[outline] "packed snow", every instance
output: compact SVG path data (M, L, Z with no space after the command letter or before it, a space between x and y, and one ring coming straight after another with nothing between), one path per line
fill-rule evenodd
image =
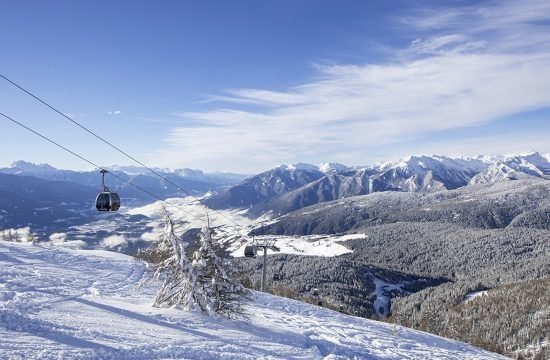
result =
M264 236L257 236L254 241L261 244L265 243L277 246L281 251L277 253L314 256L333 257L353 252L354 251L339 243L347 240L365 238L364 234L352 234L343 236L333 235L319 235L297 236L268 235ZM237 243L230 247L232 257L240 257L244 256L244 247L253 243L250 242ZM273 254L273 250L268 250L267 254Z
M137 288L137 284L147 273L147 265L125 255L98 250L74 250L42 245L0 242L0 358L7 359L270 359L493 359L505 358L462 343L388 324L345 315L323 308L265 294L254 292L245 308L249 319L231 320L206 316L199 313L182 311L176 308L162 309L150 307L158 284L153 283Z

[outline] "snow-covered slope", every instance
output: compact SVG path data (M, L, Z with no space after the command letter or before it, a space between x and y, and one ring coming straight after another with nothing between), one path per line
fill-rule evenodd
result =
M498 162L491 165L487 168L476 175L471 179L469 183L470 185L477 184L487 184L509 180L527 179L533 176L515 170L509 166L502 162Z
M514 180L532 178L550 178L550 161L547 156L534 151L517 155L511 155L506 157L502 160L495 160L485 169L480 172L470 180L470 184L494 183L509 180Z
M279 248L278 254L291 254L307 256L334 257L353 252L353 251L339 243L345 241L355 239L364 239L364 234L352 234L343 236L333 235L290 236L258 236L254 239L259 243L268 243L274 245ZM244 257L244 248L250 243L233 243L229 248L233 257ZM268 250L269 255L274 254L273 250Z
M442 156L435 156L411 156L392 162L385 163L371 168L371 172L375 173L372 177L376 184L377 191L390 190L397 190L409 192L424 192L433 190L452 189L466 185L473 176L486 168L488 164L481 160L475 159L453 159Z
M168 358L189 359L467 359L497 359L502 357L462 343L387 324L349 316L311 305L255 292L246 308L250 320L228 320L208 317L175 309L155 309L150 306L157 284L135 288L146 272L146 265L123 255L101 251L78 251L34 245L0 242L0 359L160 359Z

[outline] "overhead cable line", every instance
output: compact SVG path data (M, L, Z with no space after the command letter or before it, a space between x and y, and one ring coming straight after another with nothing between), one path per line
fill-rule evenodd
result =
M161 174L130 155L102 137L68 116L56 108L8 78L0 73L0 77L41 103L66 119L111 147L151 172L183 192L197 201L206 208L217 213L229 221L241 228L245 228L234 220L222 213L214 209L209 209L202 200L192 194Z
M73 151L68 148L45 136L36 131L22 123L5 114L0 111L0 115L9 120L29 131L53 144L75 156L93 166L102 170L108 171L112 176L122 181L147 194L193 217L199 219L203 219L198 216L166 200L165 200L149 191L109 171L103 167L98 165Z

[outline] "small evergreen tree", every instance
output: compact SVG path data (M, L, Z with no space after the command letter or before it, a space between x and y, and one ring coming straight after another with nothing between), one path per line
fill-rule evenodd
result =
M153 251L160 262L156 265L155 272L152 278L157 279L164 275L164 281L158 293L154 302L154 306L159 307L181 306L186 309L192 309L194 306L193 291L195 278L192 265L185 253L185 248L187 245L180 237L176 235L174 230L175 224L166 208L163 205L161 209L163 216L163 220L164 230L159 242Z
M196 303L202 311L212 315L216 313L222 315L229 317L242 315L241 300L248 292L241 283L239 279L236 267L228 260L220 257L216 252L220 250L213 241L211 231L208 226L202 227L200 242L201 246L195 254L195 258L193 262L193 266L196 278L196 284L194 295Z
M157 294L153 306L162 307L180 306L185 309L190 310L197 308L210 315L218 314L229 317L236 317L242 315L241 300L248 293L239 280L236 267L228 260L221 257L216 252L221 250L214 244L209 226L203 227L200 238L200 249L195 252L193 262L187 257L185 249L187 245L174 231L176 224L165 207L161 207L164 230L159 241L154 248L141 252L138 256L144 259L154 259L155 265L155 271L152 278L157 279L164 278L163 283Z

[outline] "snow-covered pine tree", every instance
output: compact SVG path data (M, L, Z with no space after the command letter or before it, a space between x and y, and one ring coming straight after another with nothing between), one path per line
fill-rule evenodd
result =
M195 278L192 265L185 252L186 244L180 237L175 234L174 227L175 224L166 208L162 205L161 210L163 217L164 230L159 242L156 247L155 252L161 260L156 266L153 278L158 279L163 275L165 276L163 284L158 292L153 306L160 307L168 307L178 305L186 309L192 309L194 306L193 290L195 286Z
M195 253L193 265L196 281L194 296L196 303L202 311L211 315L218 314L228 317L235 317L244 315L241 307L243 298L248 292L244 286L240 283L237 273L236 267L227 259L221 257L216 253L221 249L213 242L211 230L208 226L204 226L201 231L200 246L199 250Z
M138 257L152 261L155 271L151 279L165 278L153 304L157 307L170 307L176 305L188 310L199 309L203 312L212 315L218 314L228 317L243 316L241 302L248 292L244 286L240 283L236 267L228 260L221 257L216 253L222 250L214 244L208 222L201 232L199 250L195 252L193 262L188 259L185 249L187 245L174 231L176 225L170 214L163 205L161 209L164 229L159 241L154 248L148 249L139 253Z

